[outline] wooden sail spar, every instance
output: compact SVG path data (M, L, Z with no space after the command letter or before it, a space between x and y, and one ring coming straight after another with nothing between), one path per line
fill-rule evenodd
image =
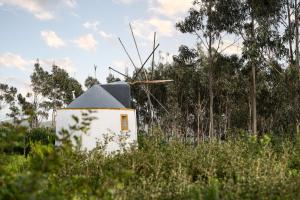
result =
M127 82L131 85L146 84L163 84L167 83L174 82L174 80L145 80L141 81Z

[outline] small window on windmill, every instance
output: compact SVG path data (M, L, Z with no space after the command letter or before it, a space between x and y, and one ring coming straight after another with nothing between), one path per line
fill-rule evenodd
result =
M126 114L121 114L121 131L128 131L129 130L128 125L128 115Z

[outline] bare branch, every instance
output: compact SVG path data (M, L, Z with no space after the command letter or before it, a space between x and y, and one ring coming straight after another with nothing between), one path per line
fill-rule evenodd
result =
M241 37L238 37L238 38L234 40L231 44L228 45L219 52L219 53L223 53L225 51L229 48L233 46L238 42L240 41Z

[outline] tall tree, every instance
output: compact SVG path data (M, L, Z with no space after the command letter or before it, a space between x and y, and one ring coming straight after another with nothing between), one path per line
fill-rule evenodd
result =
M218 48L213 47L218 46L221 39L221 34L224 30L230 33L234 31L236 17L236 13L239 13L237 0L195 0L193 3L194 7L191 8L189 12L189 16L185 18L185 20L181 22L176 24L180 31L184 33L191 33L197 36L200 41L202 41L202 45L206 48L208 57L207 55L209 70L208 74L209 84L209 112L210 116L209 125L209 136L210 138L214 137L214 102L213 81L214 83L213 68L215 55Z
M44 101L40 102L37 98L37 95L32 95L32 93L27 93L25 97L21 94L18 94L17 99L18 97L18 102L21 108L20 116L21 114L23 118L23 120L25 119L28 123L30 128L35 128L39 127L42 120L48 118L48 113L49 109L47 103Z
M14 100L17 93L17 89L14 87L8 86L10 85L0 83L0 111L5 105L10 104L14 101Z
M237 22L239 23L238 29L243 39L243 57L247 60L247 64L250 68L251 86L250 98L251 106L251 128L253 134L257 134L257 95L256 76L258 67L262 67L262 63L266 60L264 58L265 54L264 50L267 48L272 47L272 42L274 38L274 30L278 29L278 24L280 17L280 13L282 6L282 1L278 0L245 0L240 2L240 15Z
M14 123L18 123L20 122L19 117L20 111L17 105L16 100L17 90L15 87L9 86L6 84L4 84L0 83L0 110L7 106L9 107L9 111L6 115L11 118L12 118Z
M83 92L81 85L78 81L71 77L69 75L65 70L53 64L51 73L45 71L37 62L34 67L34 71L31 77L31 84L35 95L42 95L45 99L47 106L52 109L52 123L54 126L56 112L58 108L63 106L72 102L74 98L80 96Z

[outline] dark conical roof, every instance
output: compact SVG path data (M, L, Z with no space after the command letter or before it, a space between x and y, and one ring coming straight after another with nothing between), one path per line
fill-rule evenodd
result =
M126 82L118 81L120 82L115 82L103 85L100 86L102 87L114 97L127 108L130 107L131 97L130 91L130 87Z
M130 88L128 84L124 82L117 82L113 83L104 85L96 85L87 90L87 91L77 98L70 104L66 107L69 108L129 108L131 99L130 92Z

